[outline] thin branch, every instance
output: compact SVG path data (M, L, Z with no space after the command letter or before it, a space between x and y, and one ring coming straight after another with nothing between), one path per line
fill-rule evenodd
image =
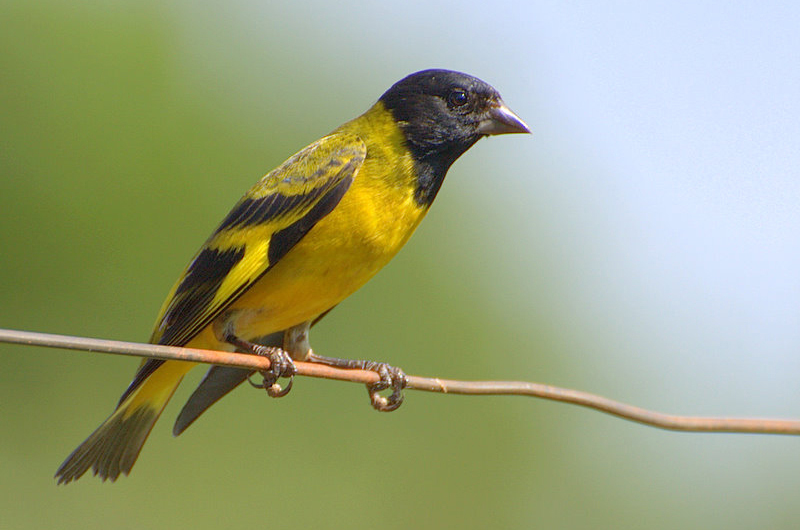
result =
M523 395L574 404L590 408L636 422L668 430L699 432L725 432L800 435L800 420L702 417L671 415L639 408L590 393L531 382L501 381L464 381L408 376L408 389L454 394L477 395ZM97 339L0 329L0 342L154 358L177 360L237 367L260 371L268 369L270 364L267 358L246 354ZM378 376L374 372L359 370L345 370L308 362L295 362L299 375L368 384L378 382Z

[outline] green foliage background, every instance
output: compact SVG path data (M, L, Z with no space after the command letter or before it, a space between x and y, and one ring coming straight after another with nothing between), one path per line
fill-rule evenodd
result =
M300 379L290 397L274 401L251 389L238 389L178 439L170 437L171 422L202 371L198 368L181 388L151 436L132 475L111 486L88 477L69 487L57 487L51 478L58 464L110 411L135 370L134 360L102 355L0 345L0 519L2 528L220 528L224 527L421 528L749 528L786 527L796 520L797 465L783 466L781 457L796 449L796 440L663 433L567 406L512 398L471 398L411 393L399 412L380 415L369 408L365 391L355 385ZM497 85L510 105L537 130L546 119L516 84L529 73L495 63L489 52L468 57L417 53L432 43L382 42L381 26L353 13L353 27L302 26L281 7L270 8L258 21L220 5L122 1L87 4L11 1L0 5L0 327L145 341L162 299L190 256L245 189L291 153L367 108L392 82L417 69L442 65L474 73ZM574 346L592 347L579 322L571 322L554 250L536 252L557 240L560 227L544 226L539 218L552 198L546 183L522 195L503 177L528 172L530 181L551 179L560 169L536 165L536 138L509 137L480 143L454 167L432 213L401 255L377 278L331 314L313 333L314 349L328 355L385 359L415 374L468 379L529 379L580 387L656 407L665 403L637 387L637 375L619 367L617 378L595 378ZM466 47L470 36L452 34L453 45ZM684 410L703 412L702 404L680 403Z

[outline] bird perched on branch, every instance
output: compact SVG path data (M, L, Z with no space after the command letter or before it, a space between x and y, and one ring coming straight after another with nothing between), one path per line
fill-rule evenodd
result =
M216 350L241 351L268 356L272 364L261 385L273 396L284 395L290 387L281 388L277 379L294 375L294 360L320 362L334 366L374 370L380 374L381 382L369 389L375 408L390 411L400 405L405 378L403 372L384 363L329 358L313 353L307 340L310 326L377 273L406 243L430 207L451 164L481 138L489 135L530 132L525 124L506 106L495 89L473 76L446 70L426 70L411 75L394 84L368 111L298 152L257 182L232 209L189 264L171 290L159 314L150 343ZM96 476L112 480L130 472L150 431L185 374L195 363L145 359L112 414L67 458L55 474L60 484L76 480L91 468ZM208 407L250 375L246 370L213 366L180 414L173 433L179 434ZM393 393L387 398L377 393L389 387Z

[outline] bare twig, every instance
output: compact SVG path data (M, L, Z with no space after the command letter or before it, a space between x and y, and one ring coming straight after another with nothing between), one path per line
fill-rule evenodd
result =
M724 432L799 435L800 431L800 420L700 417L671 415L644 409L585 392L530 382L502 381L464 381L408 376L408 389L445 393L472 395L524 395L569 403L590 408L636 422L668 430L699 432ZM238 367L261 371L269 369L269 359L262 357L244 354L107 340L0 329L0 342L155 358L178 360ZM359 370L345 370L314 363L296 362L299 375L368 384L378 382L378 376L374 372Z

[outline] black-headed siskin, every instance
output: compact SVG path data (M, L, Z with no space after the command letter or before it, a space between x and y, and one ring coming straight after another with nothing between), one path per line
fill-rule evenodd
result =
M410 238L432 203L451 164L482 137L497 134L530 132L523 122L507 108L494 88L473 76L446 70L427 70L410 75L393 85L370 110L298 152L257 182L233 208L191 261L165 300L150 339L152 343L220 350L266 351L252 342L280 348L267 348L277 365L285 351L295 360L320 360L309 349L307 335L311 324L360 287L384 266ZM150 431L184 375L193 367L193 362L145 360L112 414L68 457L55 474L60 484L80 478L90 468L105 481L130 472ZM175 434L186 428L199 414L247 376L246 370L213 368L190 399L175 425Z

